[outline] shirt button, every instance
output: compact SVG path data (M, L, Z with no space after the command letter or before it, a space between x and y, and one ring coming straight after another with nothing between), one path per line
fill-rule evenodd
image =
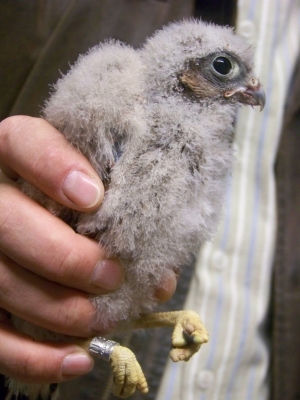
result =
M255 26L253 22L249 20L244 20L240 22L239 28L238 30L240 35L241 35L249 41L250 41L254 38L255 32Z
M221 271L225 269L228 263L228 256L221 250L216 250L213 256L212 260L214 269L218 271Z
M205 390L211 387L213 383L214 379L214 374L209 370L203 370L198 373L198 385L200 389Z
M235 154L237 154L239 151L239 147L238 143L234 142L233 141L232 148Z

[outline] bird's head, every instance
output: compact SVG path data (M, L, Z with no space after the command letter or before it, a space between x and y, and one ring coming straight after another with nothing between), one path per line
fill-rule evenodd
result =
M251 71L238 55L227 51L217 51L200 58L190 59L183 70L178 75L179 86L185 94L194 100L223 98L225 100L235 100L242 103L254 106L260 106L261 110L264 108L265 100L265 94L258 80L252 75Z
M265 103L265 95L259 81L255 76L253 65L254 54L251 46L233 32L230 28L217 26L199 21L192 20L170 25L149 39L142 51L152 82L155 82L155 86L159 86L161 92L180 93L194 101L205 102L212 100L219 100L223 102L242 103L263 108Z

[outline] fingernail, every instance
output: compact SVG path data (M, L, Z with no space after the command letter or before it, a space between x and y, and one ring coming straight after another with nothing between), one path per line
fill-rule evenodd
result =
M124 271L122 267L115 261L110 259L105 259L98 262L92 274L91 279L92 284L103 289L111 290L115 290L120 287L124 280Z
M62 189L66 197L76 205L82 207L86 208L90 208L94 206L99 202L102 192L98 184L95 179L87 175L80 171L73 171L65 178Z
M83 375L86 374L91 371L94 365L94 362L92 358L88 355L84 353L73 353L75 354L70 354L64 358L63 363L62 361L61 371L62 375L75 376Z

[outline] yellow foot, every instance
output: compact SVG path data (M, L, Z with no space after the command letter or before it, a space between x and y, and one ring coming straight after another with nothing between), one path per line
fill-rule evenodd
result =
M174 330L172 336L172 350L170 351L170 355L171 359L175 362L180 361L188 361L200 348L202 344L208 342L209 338L208 333L201 320L198 314L193 311L186 310L177 312L175 325Z
M134 326L136 328L168 327L173 326L174 330L172 336L172 349L170 353L170 357L174 362L181 361L188 361L200 348L202 344L208 342L209 337L208 333L199 316L196 312L188 310L181 311L177 311L145 314L135 321Z
M134 393L136 389L140 390L143 394L148 392L148 387L146 379L138 362L135 356L132 351L125 347L121 346L115 346L112 352L110 357L110 361L113 373L113 394L119 397L124 398L128 397Z

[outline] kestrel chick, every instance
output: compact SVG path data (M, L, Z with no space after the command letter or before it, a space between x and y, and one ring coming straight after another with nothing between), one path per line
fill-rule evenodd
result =
M226 180L231 171L233 159L233 128L238 102L263 108L265 101L264 93L253 69L253 49L230 29L193 20L169 25L156 33L138 50L112 40L94 47L85 55L80 57L70 71L57 82L44 110L44 118L54 126L78 149L89 159L107 188L102 206L95 212L85 214L69 210L51 200L27 183L23 183L23 190L52 212L67 221L80 233L95 238L106 250L107 254L119 258L125 269L126 279L121 288L113 293L101 296L95 296L92 300L98 310L97 317L104 325L116 321L120 329L145 313L152 311L156 303L154 295L155 289L169 269L188 264L203 242L210 239L216 228L223 205ZM25 323L22 328L37 339L46 336L39 333L40 329Z

